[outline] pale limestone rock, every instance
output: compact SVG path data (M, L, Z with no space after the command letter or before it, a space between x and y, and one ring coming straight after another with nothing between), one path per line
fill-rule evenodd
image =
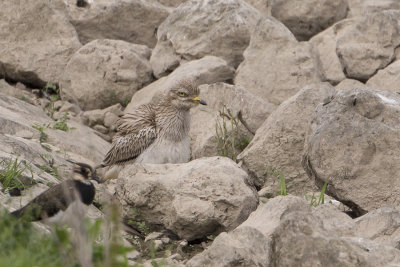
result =
M150 49L146 46L134 44L118 40L112 40L105 39L101 40L95 40L85 45L75 53L67 65L60 86L62 99L78 104L84 110L101 109L126 100L131 98L134 93L152 80L152 71L148 60L150 55Z

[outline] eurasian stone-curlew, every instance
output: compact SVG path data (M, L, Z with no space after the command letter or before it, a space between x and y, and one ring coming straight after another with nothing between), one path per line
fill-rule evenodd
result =
M121 166L127 162L164 164L165 163L181 163L189 161L190 157L190 139L189 135L190 121L190 109L199 104L206 105L206 102L198 98L199 92L198 86L192 81L185 80L179 82L165 93L157 103L152 103L143 105L137 108L134 112L125 114L118 122L117 127L117 134L113 137L112 147L99 167L114 166L105 174L105 179L109 179L116 178Z

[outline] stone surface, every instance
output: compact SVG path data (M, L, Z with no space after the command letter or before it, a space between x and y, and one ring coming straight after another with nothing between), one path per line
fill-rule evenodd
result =
M400 248L400 213L398 208L387 206L372 211L361 217L355 219L355 235L368 239L376 241L383 244L392 246L398 249Z
M360 88L367 87L363 83L357 80L351 79L344 79L338 84L334 87L338 90L346 90L356 88Z
M346 78L343 68L336 51L338 37L346 31L346 28L351 26L353 22L352 20L342 20L324 31L316 35L310 39L310 43L312 43L316 49L318 53L321 63L321 70L323 74L324 79L334 85L338 84L340 82Z
M18 86L13 86L9 84L3 79L1 79L0 82L0 93L17 98L26 102L33 104L37 102L36 98L37 97L25 88L18 88Z
M228 233L223 233L216 237L213 243L203 252L197 255L187 262L187 266L372 266L396 266L399 262L400 252L393 246L387 245L364 238L354 229L358 226L350 217L337 209L334 205L326 204L311 208L309 204L301 198L289 195L272 198L265 204L261 204L244 223L234 230ZM390 209L386 209L383 222L379 223L380 227L375 232L383 233L385 229L390 231L390 226L397 227L397 213ZM372 221L370 231L378 223L377 216L372 215L372 219L363 222L365 228ZM364 231L363 227L359 227L359 231Z
M1 6L0 11L0 77L7 77L13 80L22 82L39 87L43 86L48 82L56 83L60 81L61 76L69 59L75 51L79 49L81 45L74 27L70 24L65 15L54 9L49 1L43 0L34 1L24 0L19 1L4 1Z
M347 77L365 81L369 79L376 71L385 67L395 58L394 50L400 43L400 34L398 22L400 18L400 11L394 11L390 10L377 13L371 13L359 19L355 19L355 23L337 40L337 45L336 49L337 53Z
M155 0L165 6L170 7L176 7L180 5L182 3L188 0Z
M271 16L271 9L270 0L244 0L248 3L254 7L258 10L259 10L261 14L268 16Z
M223 127L223 118L227 126L227 131L225 134L235 138L238 146L238 154L244 149L240 147L246 145L239 142L248 142L253 136L256 131L273 111L277 107L255 96L244 88L240 86L229 85L224 83L217 83L209 85L204 85L200 87L200 98L207 102L207 106L199 106L192 110L191 115L192 117L190 130L192 158L198 158L206 156L214 156L220 154L220 145L222 134L217 135L216 130L216 123ZM220 112L223 112L229 116L229 112L233 116L234 120L221 116Z
M400 10L400 2L396 0L378 0L380 1L372 0L347 0L349 8L348 17L352 17L363 16L368 13L376 12L386 10L395 9Z
M398 86L400 82L400 61L395 61L395 62L391 64L384 69L380 70L373 76L367 81L366 86L370 87L371 88L379 90L383 90L395 92L400 92L400 90Z
M361 266L396 266L400 261L400 251L390 246L384 246L378 243L356 237L340 237L335 233L324 228L321 221L307 212L295 211L282 216L280 225L272 235L271 248L270 266Z
M243 228L236 229L228 233L222 233L216 238L208 249L189 260L185 265L190 267L205 266L213 267L216 266L267 266L269 255L269 244L267 239L260 232L253 228L247 227L241 227Z
M314 35L329 27L336 22L345 18L347 14L347 0L305 0L307 1L299 0L271 0L267 2L271 11L271 15L276 18L288 27L298 40L302 41L307 40Z
M205 84L209 84L217 82L224 82L233 79L234 73L234 69L228 66L223 59L212 56L206 56L201 59L188 62L182 65L169 75L158 80L145 87L134 94L131 101L126 108L124 112L131 112L139 106L143 104L149 103L152 99L156 100L160 95L174 85L180 80L189 79L196 81L198 85Z
M376 91L368 89L351 89L339 91L332 100L324 105L319 105L312 117L311 124L307 134L302 163L309 176L314 179L320 187L325 181L329 182L326 193L350 207L356 214L361 215L368 211L388 204L398 206L400 202L397 173L399 168L395 163L399 154L399 130L400 96L395 93L384 91Z
M245 51L244 55L245 59L240 65L236 72L234 83L244 87L254 94L270 102L278 105L296 93L301 87L314 82L318 82L322 80L320 69L320 63L312 44L305 42L297 42L294 36L282 23L271 17L266 17L259 21L252 35L249 47Z
M105 39L92 41L84 46L76 52L68 63L64 73L62 81L60 85L62 99L71 101L78 104L84 110L89 110L99 108L104 108L125 100L131 98L134 93L152 80L151 74L152 72L148 59L150 55L150 50L145 46L132 44L127 42L116 40L109 40Z
M199 159L183 164L154 164L130 165L120 172L117 183L116 196L122 205L125 217L129 218L132 207L148 225L155 228L167 229L182 239L192 240L205 237L211 234L217 234L223 231L232 230L247 218L251 211L255 209L258 201L256 193L246 184L247 174L229 159L221 157L213 157Z
M243 166L248 172L257 186L268 188L269 195L275 195L280 189L280 179L270 172L274 170L282 173L285 178L288 192L301 196L312 189L314 183L306 174L301 164L301 157L304 146L304 142L310 119L316 106L335 94L335 90L329 83L319 83L306 86L300 90L297 94L281 104L268 118L257 131L255 136L248 146L237 158L243 162Z
M70 21L74 26L79 36L79 39L83 45L95 39L116 39L138 44L142 44L150 47L154 47L157 41L154 33L162 22L169 14L168 9L155 1L127 0L118 0L114 1L102 0L91 1L86 7L78 7L75 0L66 0L64 8L68 16Z
M257 210L251 213L251 214L247 220L241 224L238 228L242 228L249 227L256 229L266 237L270 237L279 226L281 223L282 218L285 214L289 214L293 212L299 211L308 212L312 210L309 205L305 200L295 196L287 195L289 196L278 196L269 200L266 204L262 204L258 206Z
M41 132L33 127L41 127L47 136L44 142L52 145L48 148L54 152L59 151L64 157L68 156L78 161L88 159L87 163L96 162L100 162L109 148L109 144L96 135L93 130L72 120L68 120L67 124L70 129L66 132L52 128L56 122L49 117L38 107L34 106L15 98L0 94L0 134L14 135L18 136L20 131L25 131L33 133L33 141L39 142ZM34 158L33 156L26 159L28 160ZM19 155L16 151L14 155Z
M339 22L328 29L312 38L311 41L318 49L323 68L324 75L327 80L335 84L344 79L343 74L347 77L365 82L379 70L386 67L395 58L395 48L400 44L400 37L398 21L400 15L400 11L389 10L375 13L368 13L364 16L345 20Z
M228 65L235 67L243 60L243 52L248 45L250 38L250 34L260 15L258 11L243 1L239 0L190 0L183 3L178 7L174 9L164 22L159 27L157 33L158 42L155 48L156 53L152 55L151 60L153 63L158 61L163 65L157 69L156 75L160 76L166 71L171 71L176 63L176 57L170 58L174 53L187 60L199 59L207 55L213 55L222 58L227 61ZM165 56L171 59L166 61L162 58ZM165 50L159 47L159 46L166 46Z

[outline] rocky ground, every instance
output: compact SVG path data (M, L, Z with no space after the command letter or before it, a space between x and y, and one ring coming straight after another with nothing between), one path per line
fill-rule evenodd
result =
M195 79L200 85L200 97L209 104L193 109L190 133L192 160L185 164L147 165L131 165L122 170L117 179L98 185L95 204L90 207L88 217L93 218L103 217L102 209L110 202L120 205L123 221L143 233L144 238L125 233L126 244L136 247L129 255L130 262L151 266L150 258L167 266L400 266L400 89L400 3L396 0L149 0L93 0L88 2L72 0L6 1L0 4L0 175L14 162L22 168L18 196L1 181L0 204L10 210L16 209L49 187L70 176L70 159L96 165L101 162L110 145L119 116L155 99L179 79ZM319 200L321 190L325 190L325 203ZM288 195L283 190L283 178Z

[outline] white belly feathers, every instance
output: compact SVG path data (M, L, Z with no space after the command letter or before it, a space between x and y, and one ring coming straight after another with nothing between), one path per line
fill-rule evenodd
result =
M135 161L137 163L150 163L154 164L175 163L182 163L190 161L190 137L188 136L181 140L182 141L176 142L171 140L161 139L156 139L154 143L145 150L140 155Z

